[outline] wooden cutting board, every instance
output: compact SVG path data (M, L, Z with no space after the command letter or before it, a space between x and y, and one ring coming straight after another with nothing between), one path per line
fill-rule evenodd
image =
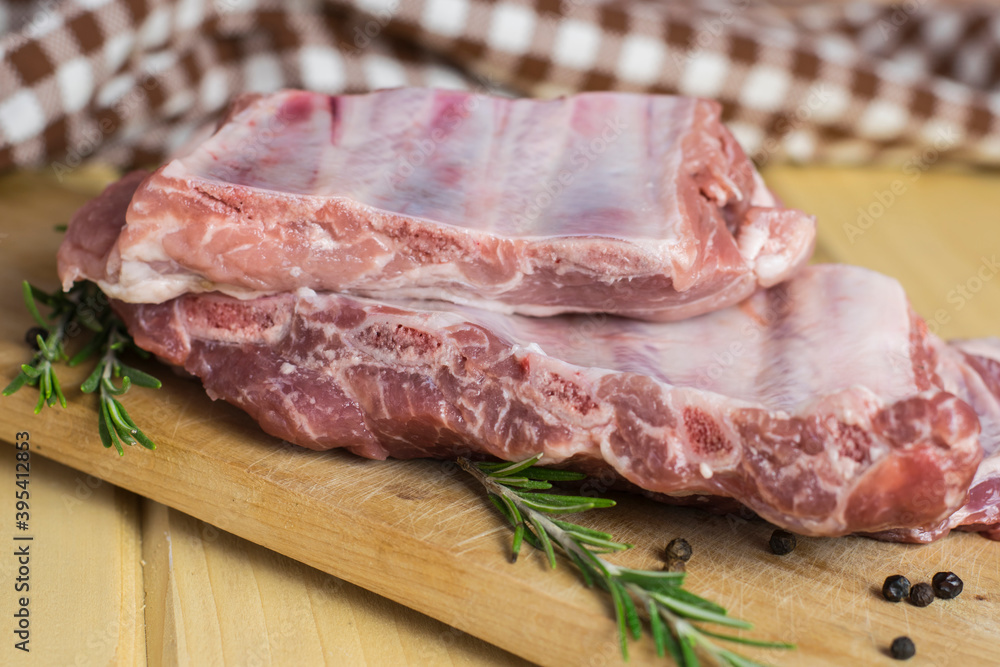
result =
M30 430L33 452L126 488L406 605L543 665L599 665L620 663L610 607L601 594L582 588L568 566L550 572L533 553L511 566L506 557L509 534L478 488L451 464L431 461L364 461L340 452L316 453L285 445L261 432L245 415L225 404L211 403L197 384L158 371L166 386L158 391L134 390L127 398L129 409L160 446L157 451L129 450L122 459L99 445L92 399L76 391L83 372L62 372L70 407L32 415L33 398L26 391L0 401L0 438L10 441L17 431ZM746 649L746 655L779 665L891 664L884 650L895 636L908 633L918 644L918 657L911 664L995 664L1000 637L1000 545L970 534L957 534L929 546L884 544L860 538L802 539L796 552L780 559L767 551L768 524L732 516L711 516L620 495L618 507L585 515L582 521L640 546L617 559L632 567L658 567L658 553L672 536L686 536L696 551L689 568L688 588L720 603L757 626L752 636L797 642L795 653ZM992 175L925 174L871 220L861 217L901 175L898 171L772 170L766 176L786 202L821 215L819 259L863 263L902 279L919 311L937 321L944 336L1000 334L1000 283L981 269L1000 248L995 211L1000 210L1000 178ZM0 227L0 349L0 382L7 383L28 355L21 339L30 322L16 288L22 277L46 288L54 287L54 252L60 238L51 225L66 219L101 178L65 183L42 177L9 177L0 182L4 213ZM922 609L883 602L876 591L884 577L897 572L922 581L944 568L958 572L967 584L962 597ZM632 665L655 663L649 641L632 646Z

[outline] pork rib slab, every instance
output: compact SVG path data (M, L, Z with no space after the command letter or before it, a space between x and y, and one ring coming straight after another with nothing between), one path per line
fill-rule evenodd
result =
M246 302L218 294L185 296L159 305L118 304L138 344L200 377L212 398L222 398L246 410L270 433L311 448L343 447L370 458L448 456L469 449L512 460L544 451L546 463L612 467L617 474L646 490L668 494L697 494L734 497L770 521L805 534L831 535L936 525L961 507L981 456L976 415L967 404L939 387L915 365L898 373L911 376L912 388L905 394L888 385L880 393L851 381L837 388L765 403L657 379L670 368L640 373L577 365L509 334L549 324L565 330L578 325L570 321L542 323L512 316L421 310L305 289ZM815 268L794 280L791 289L804 295L836 279L842 268ZM825 364L837 350L819 349L798 365ZM593 345L614 344L608 330L589 334ZM773 342L781 325L766 326L761 342ZM634 323L617 319L607 324L629 334ZM666 328L651 346L662 345L675 325L658 325ZM762 303L751 303L749 317L760 316ZM927 362L923 348L913 354L918 363ZM494 327L497 316L515 321ZM809 343L822 345L822 334Z
M163 305L118 305L139 343L201 375L210 393L244 407L271 433L313 448L348 446L363 456L445 456L471 447L509 459L545 450L547 462L593 468L607 465L640 487L674 495L733 496L780 525L815 534L882 531L885 538L926 542L965 522L982 531L997 523L999 418L1000 356L986 340L950 348L928 333L895 281L855 267L812 267L791 282L756 295L742 305L683 322L658 325L599 315L535 319L428 302L395 305L308 291L246 301L215 295L190 295ZM132 192L143 176L135 174L114 185L75 216L71 226L88 245L69 242L67 257L82 276L106 264ZM983 419L986 460L978 467L977 420L970 403ZM963 506L973 473L973 493Z
M109 295L128 302L160 302L185 293L219 291L244 298L306 287L364 295L439 299L537 315L565 312L612 312L650 320L676 320L739 302L761 285L776 285L808 260L815 235L812 217L778 206L730 133L721 125L717 103L689 98L612 93L589 93L552 101L495 98L463 92L403 89L335 97L294 90L239 100L220 129L194 151L163 166L138 188L127 215L129 223L102 270L87 273ZM65 287L82 276L62 253L59 264ZM86 242L71 232L70 243Z

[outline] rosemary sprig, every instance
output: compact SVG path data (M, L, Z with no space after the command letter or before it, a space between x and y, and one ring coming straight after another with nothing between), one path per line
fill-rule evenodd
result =
M491 501L513 526L512 561L517 557L523 541L544 551L551 567L556 568L556 547L573 563L588 586L598 585L611 595L619 631L620 648L624 659L628 661L628 641L641 638L645 620L660 656L670 655L681 667L699 667L698 649L719 664L735 667L760 667L756 663L711 641L717 639L761 647L787 649L795 647L789 643L752 640L703 628L695 623L709 623L736 629L751 629L750 623L729 616L724 608L682 588L685 576L682 572L636 570L615 565L599 555L629 549L632 545L616 542L611 535L558 519L554 516L614 505L613 500L541 493L552 488L551 481L571 481L585 479L583 474L537 467L541 453L529 459L515 463L474 463L459 457L458 464L484 485Z
M37 347L37 351L30 362L22 365L19 373L15 378L3 391L4 396L10 395L26 385L39 387L39 399L35 409L37 415L46 405L53 406L58 402L65 408L66 401L59 381L54 371L53 364L66 359L64 345L70 325L77 319L77 310L74 303L61 295L50 295L32 286L26 280L22 284L22 293L27 309L39 326L28 333L35 333L33 341ZM42 316L37 301L48 307L52 310L47 320Z
M129 348L144 357L149 355L135 346L124 325L112 312L107 299L92 282L78 282L67 292L46 293L24 281L22 286L26 307L45 335L36 335L38 350L30 363L22 365L20 374L2 391L4 396L10 395L26 385L39 387L39 400L34 412L39 413L45 405L53 406L58 402L65 408L66 401L53 367L54 363L67 360L64 346L67 339L86 329L92 334L78 353L68 360L68 366L75 366L95 356L99 358L97 365L81 386L81 391L89 394L99 390L99 410L98 429L103 445L107 448L114 446L120 455L124 454L123 445L139 444L153 450L156 445L140 430L117 397L127 392L132 385L154 388L161 387L160 381L148 374L121 362L119 355ZM38 303L51 309L48 318L42 317ZM119 378L122 383L117 387L113 380Z
M101 358L91 374L80 387L83 393L93 393L99 389L100 404L99 433L103 444L107 449L113 445L120 455L124 454L122 444L129 445L140 444L149 449L156 449L155 445L135 423L117 396L123 395L134 385L150 388L158 388L162 385L155 377L122 363L118 358L120 352L130 346L137 350L120 321L114 318L102 333L94 337L98 341L93 350L104 350ZM74 365L91 355L87 354L78 360L78 354L70 363ZM121 386L116 386L111 378L121 378ZM85 348L81 354L89 351Z

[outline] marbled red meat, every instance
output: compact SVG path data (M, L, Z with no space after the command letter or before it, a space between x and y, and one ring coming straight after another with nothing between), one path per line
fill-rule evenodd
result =
M945 385L975 409L981 425L980 441L983 449L983 459L970 486L969 496L964 506L939 524L908 530L899 530L878 536L887 539L918 542L930 542L956 528L981 532L985 536L1000 541L1000 340L994 338L951 342L949 353L949 363L939 365Z
M467 449L511 460L544 451L546 463L610 467L625 480L654 493L731 496L774 523L805 534L833 535L938 525L962 507L981 458L976 412L944 387L939 375L923 376L917 366L938 363L947 350L928 335L902 299L869 307L864 299L845 304L839 317L879 323L902 319L873 336L870 329L828 326L820 309L797 308L771 314L773 296L764 293L738 308L681 323L652 324L608 318L574 345L565 334L589 326L586 317L536 319L455 308L436 310L302 290L244 301L218 294L188 295L159 305L116 304L139 345L200 377L210 395L242 407L274 435L317 450L340 446L370 458L446 457ZM883 292L900 292L895 282L860 269L814 266L785 286L789 304L817 294L853 291L861 281ZM705 361L722 355L723 330L734 340L745 339L745 352L698 387ZM919 329L921 350L909 347L911 327ZM744 376L735 391L721 393L735 374ZM769 360L796 370L776 377ZM867 370L847 373L826 372L829 365ZM700 352L690 353L689 339L702 337ZM840 329L856 332L846 342ZM774 344L795 337L798 345Z
M1000 342L968 341L948 346L926 331L897 282L864 269L820 265L732 307L678 323L650 323L598 314L532 318L431 301L384 302L305 288L243 300L216 293L187 294L161 304L115 304L139 344L200 377L210 395L243 407L270 433L311 448L345 447L368 458L446 456L471 450L512 460L543 451L546 463L608 470L647 491L679 498L722 497L735 499L777 524L805 534L826 535L865 532L887 539L926 541L962 527L1000 538ZM75 215L60 255L61 278L101 278L118 263L126 210L142 174L128 176Z
M721 308L788 277L809 259L815 231L811 216L779 207L734 139L719 121L719 104L689 98L594 92L557 100L505 99L462 92L402 89L338 98L295 90L241 99L213 137L155 172L139 187L128 211L128 226L117 242L103 271L86 272L108 295L128 302L160 302L186 293L219 291L243 298L304 287L378 297L438 299L542 316L562 312L611 312L652 320L674 320ZM72 232L60 259L65 286L83 275L66 256L73 244L86 242Z

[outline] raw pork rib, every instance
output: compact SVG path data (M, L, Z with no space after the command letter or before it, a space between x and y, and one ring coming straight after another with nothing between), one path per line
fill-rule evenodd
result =
M720 122L717 103L689 98L594 92L552 101L494 98L462 92L398 89L362 95L334 97L298 91L241 98L216 134L192 152L158 169L137 191L127 215L128 224L103 271L88 273L108 295L129 302L161 302L185 293L220 291L243 299L305 287L363 295L438 299L536 315L564 312L612 312L650 320L678 320L738 302L758 288L780 283L808 260L815 234L811 216L779 207L734 139ZM60 260L66 287L80 276L62 252ZM86 242L71 232L70 243Z
M210 396L225 399L250 413L270 433L311 448L345 447L367 458L449 456L468 449L514 460L543 450L546 463L576 465L592 470L606 464L626 480L655 493L732 496L772 522L803 534L830 535L938 525L962 506L981 457L977 416L969 405L944 390L936 369L944 349L910 311L898 283L867 271L843 267L811 267L781 287L756 295L743 305L680 323L650 324L615 318L599 322L581 316L539 319L454 308L433 311L308 290L243 301L219 294L189 295L157 305L117 304L138 344L201 378ZM833 312L819 303L840 303Z
M741 501L772 522L803 533L822 535L868 532L890 540L927 541L963 525L1000 539L1000 342L972 341L949 347L927 332L896 282L860 268L811 266L789 282L759 293L740 305L682 322L659 325L596 314L537 319L433 302L387 304L341 295L318 295L310 289L247 300L215 294L189 295L158 305L116 304L139 344L201 377L210 395L243 407L270 433L315 449L344 446L367 457L447 456L472 450L514 460L544 450L546 462L593 470L606 467L645 490L677 496L727 496ZM132 173L75 215L59 259L62 276L102 276L123 223L130 197L143 175Z
M951 348L926 331L895 281L859 268L828 266L806 268L795 278L732 307L683 322L656 324L600 315L579 315L537 319L433 302L385 303L308 289L247 300L216 294L187 295L159 305L115 304L139 344L200 377L212 398L222 398L248 411L269 433L315 449L343 446L367 458L447 456L472 450L514 460L544 450L545 462L594 470L607 468L647 491L678 496L723 496L737 499L773 522L804 534L829 535L868 531L887 539L927 541L963 524L996 536L1000 499L1000 344L974 340ZM103 271L140 173L118 183L74 217L60 269L89 279ZM977 412L984 425L981 448Z

